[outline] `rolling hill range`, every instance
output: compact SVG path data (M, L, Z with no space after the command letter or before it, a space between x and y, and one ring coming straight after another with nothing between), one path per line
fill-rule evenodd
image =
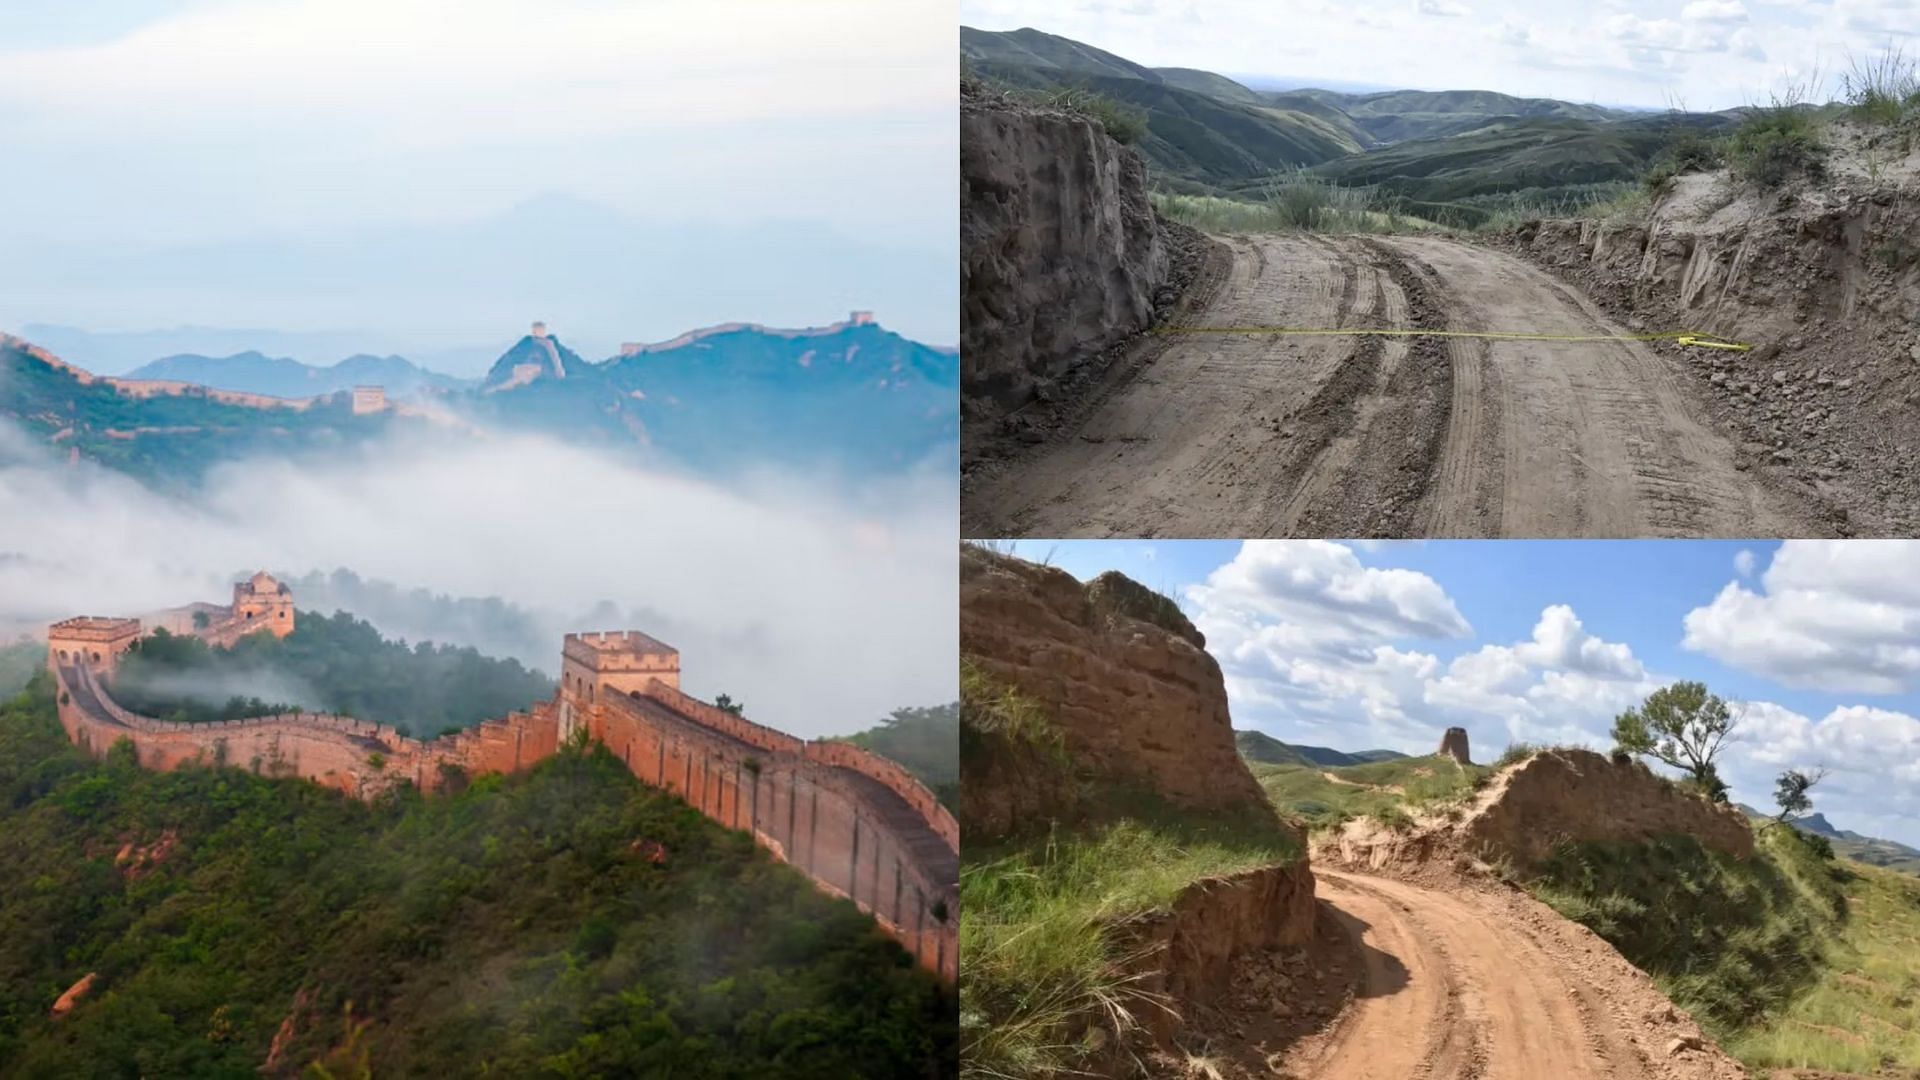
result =
M1831 843L1835 854L1854 861L1920 877L1920 850L1896 842L1836 828L1819 812L1797 818L1788 818L1788 823L1801 832L1824 837ZM1773 817L1743 803L1737 807L1749 816L1759 820Z
M317 369L247 353L214 361L178 356L146 366L145 373L220 380L212 388L180 382L157 383L95 376L20 338L0 335L0 417L56 449L147 479L189 484L218 462L258 453L329 454L400 427L437 428L470 436L489 429L537 433L615 449L695 472L729 471L767 462L827 467L859 477L912 467L958 446L958 354L909 341L862 316L823 327L789 330L739 323L693 331L665 343L627 346L621 355L597 362L580 357L555 336L528 334L505 352L478 386L431 374L398 357ZM315 370L370 384L385 372L412 379L419 401L356 415L348 393L310 375ZM316 384L308 396L286 397L249 387L303 385Z
M1149 67L1079 42L1033 29L993 32L962 27L961 56L974 75L1016 92L1087 91L1113 100L1142 114L1146 129L1136 143L1151 165L1155 186L1168 191L1260 198L1273 177L1301 169L1341 187L1371 187L1417 204L1580 196L1602 185L1638 180L1676 127L1707 132L1733 125L1736 115L1650 113L1479 90L1344 92L1320 89L1256 90L1221 74L1194 69Z
M424 390L451 390L469 386L469 381L429 371L400 356L354 355L329 366L312 365L288 358L270 357L254 350L223 357L187 354L169 356L140 365L123 377L130 380L156 380L188 382L220 389L287 398L302 398L350 391L355 385L380 385L393 398L412 397Z
M1380 749L1349 753L1323 747L1289 744L1256 731L1235 730L1236 748L1242 757L1251 762L1275 765L1319 766L1329 768L1355 766L1402 759L1409 757L1396 751Z

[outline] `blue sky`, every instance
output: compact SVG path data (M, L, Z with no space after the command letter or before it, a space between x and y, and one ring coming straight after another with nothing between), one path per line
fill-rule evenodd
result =
M1235 724L1299 743L1430 753L1445 726L1467 726L1478 758L1491 759L1511 740L1584 742L1605 749L1612 716L1657 686L1679 679L1698 679L1745 710L1744 733L1726 759L1737 799L1767 807L1773 778L1782 768L1825 766L1834 771L1815 802L1840 826L1920 846L1920 653L1920 542L1531 541L1328 544L1315 542L1019 541L1016 554L1062 567L1083 579L1113 568L1174 597L1203 631L1226 676Z
M1243 78L1277 78L1303 85L1351 82L1423 89L1476 89L1647 108L1683 107L1712 110L1765 101L1774 90L1821 75L1827 89L1852 55L1903 42L1910 56L1920 38L1920 7L1911 0L1609 0L1578 4L1496 0L1198 0L960 0L962 23L991 31L1030 26L1083 41L1150 66L1191 66Z
M722 320L810 326L872 308L884 325L931 344L957 341L957 68L951 5L883 0L732 0L670 7L662 0L189 0L59 5L0 1L0 133L12 160L0 222L0 330L42 323L111 332L194 326L356 333L368 352L430 352L477 344L503 348L540 317L590 357Z

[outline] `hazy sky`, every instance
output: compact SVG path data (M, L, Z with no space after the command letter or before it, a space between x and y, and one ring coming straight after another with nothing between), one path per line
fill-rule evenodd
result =
M540 316L599 356L622 340L659 340L698 324L739 318L787 325L825 322L863 306L906 335L941 345L957 340L956 62L952 5L922 0L537 0L194 0L57 5L0 0L0 135L10 163L0 189L0 329L41 322L115 331L190 325L369 331L369 351L495 341L503 347Z
M1588 3L1505 0L1227 0L960 0L961 21L978 29L1003 30L1029 26L1079 40L1151 66L1193 66L1226 74L1430 89L1479 89L1618 105L1715 110L1763 100L1784 83L1844 70L1849 53L1862 56L1891 42L1911 55L1920 44L1920 0L1598 0Z
M1352 751L1381 747L1419 754L1433 752L1447 726L1467 727L1477 761L1493 760L1510 741L1582 743L1607 750L1612 719L1662 685L1689 678L1738 703L1745 719L1726 755L1725 775L1739 800L1770 808L1774 778L1784 768L1832 768L1815 801L1837 826L1920 846L1920 542L1855 540L1834 542L1540 542L1526 541L1339 544L1320 542L1021 542L1016 553L1050 561L1084 578L1115 568L1176 598L1208 639L1208 649L1222 665L1236 727L1263 730L1286 741Z

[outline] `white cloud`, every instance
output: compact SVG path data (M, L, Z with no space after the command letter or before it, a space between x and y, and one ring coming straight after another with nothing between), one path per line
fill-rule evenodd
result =
M1737 574L1743 578L1751 578L1757 566L1757 554L1749 549L1743 549L1735 554L1734 565Z
M856 730L898 706L951 701L956 693L954 540L958 532L951 476L924 475L866 490L837 489L823 481L770 476L727 487L639 468L627 461L533 437L495 437L480 445L392 440L318 464L265 460L222 467L191 500L160 496L117 474L48 461L39 447L0 425L0 634L80 613L134 614L219 595L230 573L260 566L296 576L345 567L361 575L457 596L496 596L531 610L551 632L547 653L522 658L553 674L563 631L641 628L680 647L691 692L732 694L760 721L805 737ZM578 625L606 601L631 625Z
M1233 560L1211 572L1203 583L1189 588L1187 597L1211 619L1248 625L1254 621L1300 629L1332 645L1359 639L1398 637L1463 638L1472 630L1443 589L1428 575L1410 570L1364 567L1350 546L1323 541L1248 541L1244 542Z
M1193 615L1225 673L1237 716L1242 723L1285 722L1296 739L1325 728L1328 740L1354 750L1362 743L1427 753L1447 725L1467 726L1482 749L1495 749L1509 739L1592 742L1603 739L1612 715L1643 698L1656 684L1628 646L1591 635L1569 606L1545 607L1526 641L1482 646L1445 662L1431 652L1405 647L1408 640L1460 640L1473 630L1437 581L1418 572L1366 566L1347 545L1311 541L1247 542L1232 561L1186 592Z
M1700 22L1745 23L1748 18L1748 12L1740 0L1693 0L1682 9L1681 16L1683 20Z
M1421 14L1442 17L1465 17L1472 14L1472 9L1456 0L1417 0L1417 9Z
M1683 645L1735 667L1795 687L1858 693L1899 693L1920 684L1920 542L1855 540L1851 541L1788 541L1776 553L1757 590L1737 581L1729 582L1710 604L1687 613Z

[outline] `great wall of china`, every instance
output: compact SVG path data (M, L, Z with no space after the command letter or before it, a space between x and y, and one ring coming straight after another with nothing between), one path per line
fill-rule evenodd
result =
M59 720L74 743L100 757L124 738L143 767L166 770L192 763L228 764L271 776L299 777L366 799L405 781L430 794L479 774L516 772L549 757L579 733L608 747L640 781L672 792L719 824L750 833L764 849L808 875L823 891L850 899L914 955L919 964L951 983L957 978L958 825L927 788L896 764L846 743L798 740L680 692L678 651L638 631L568 634L563 645L561 683L552 701L430 741L415 740L387 726L341 716L301 713L201 724L168 722L132 713L113 700L110 683L118 661L146 632L138 619L79 617L50 626L48 666L56 681ZM209 619L187 631L213 642L231 644L237 616L255 632L280 626L277 616L245 616L241 597L284 597L291 631L291 597L263 573L236 588L236 602L225 619Z

